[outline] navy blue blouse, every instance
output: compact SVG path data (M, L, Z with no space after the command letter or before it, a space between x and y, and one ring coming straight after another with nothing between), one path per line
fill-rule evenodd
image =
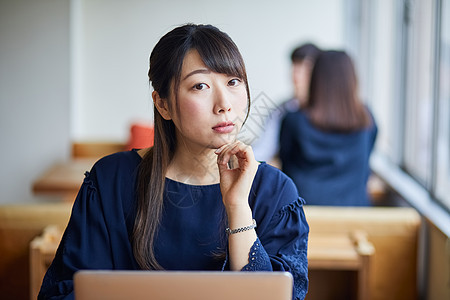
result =
M296 112L288 113L282 123L280 135L280 158L282 162L282 170L293 179L302 198L306 199L306 205L367 206L371 204L367 189L367 183L370 172L369 158L374 146L377 134L377 126L372 116L372 126L361 130L348 133L338 133L322 131L313 125L306 114L301 110Z
M71 217L52 263L45 276L39 296L40 299L73 299L73 274L79 269L140 270L132 251L131 238L136 212L136 182L138 166L142 159L136 151L127 151L114 154L99 160L85 178L73 207ZM160 228L155 242L155 256L165 270L228 270L227 255L218 255L227 253L225 230L223 223L225 216L219 184L196 186L165 179L164 209ZM307 242L309 230L303 210L303 200L299 198L294 183L279 170L261 162L253 183L249 198L249 203L257 224L256 230L258 237L249 252L249 263L242 269L246 271L290 271L294 278L294 295L296 299L304 299L308 287L307 268Z

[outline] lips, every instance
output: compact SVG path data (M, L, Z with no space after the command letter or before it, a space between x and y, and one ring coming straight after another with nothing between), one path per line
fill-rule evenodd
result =
M234 130L234 126L235 126L233 122L229 121L225 122L222 122L218 124L211 128L216 132L219 133L230 133Z

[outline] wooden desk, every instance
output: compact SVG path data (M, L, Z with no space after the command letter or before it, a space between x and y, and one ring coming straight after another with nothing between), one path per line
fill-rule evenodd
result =
M64 201L73 202L83 181L85 172L90 170L97 159L91 158L84 158L82 159L73 159L69 161L55 164L41 175L33 184L33 192L37 195L52 195L61 196Z

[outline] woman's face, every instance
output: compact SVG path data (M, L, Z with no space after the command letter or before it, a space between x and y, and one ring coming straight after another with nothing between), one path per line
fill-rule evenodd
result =
M176 126L178 146L182 143L192 151L202 151L206 148L217 149L223 145L234 141L243 124L247 113L247 94L245 82L241 78L213 72L204 63L196 50L191 50L186 55L183 62L176 105L174 99L175 93L171 93L171 99L170 116Z
M312 63L309 59L305 59L300 62L293 63L292 68L292 76L294 87L294 93L295 98L299 100L300 106L304 105L307 99L309 91L309 86L312 68Z

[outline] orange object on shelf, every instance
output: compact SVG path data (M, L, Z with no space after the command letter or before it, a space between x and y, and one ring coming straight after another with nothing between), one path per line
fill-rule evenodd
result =
M153 146L154 136L154 130L153 126L139 123L136 123L131 125L130 131L130 135L129 140L126 147L127 150L136 149L140 149L147 148Z

